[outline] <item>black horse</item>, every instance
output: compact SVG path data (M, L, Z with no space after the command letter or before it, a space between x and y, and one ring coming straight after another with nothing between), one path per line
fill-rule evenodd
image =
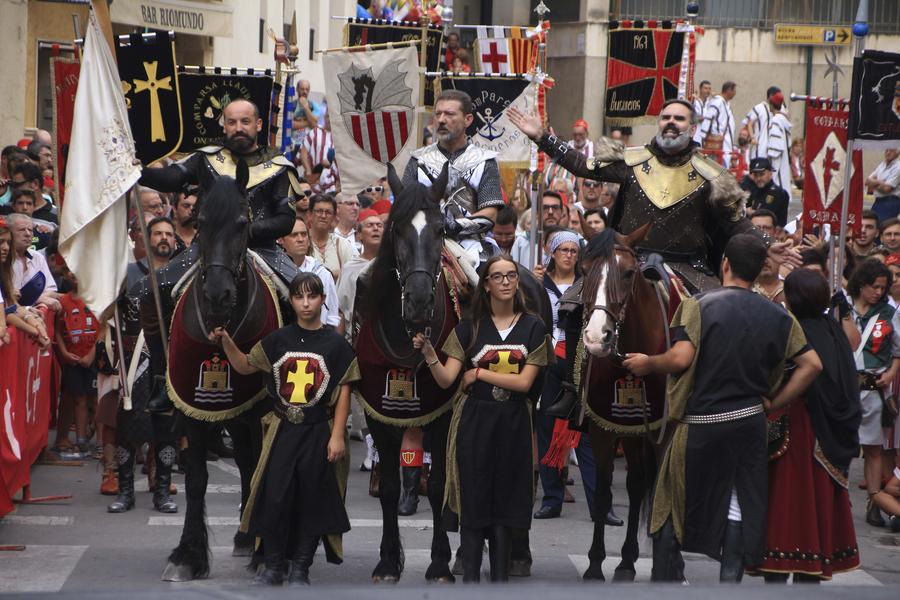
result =
M235 461L240 471L242 507L246 504L252 475L261 450L262 433L260 417L269 410L262 376L243 377L231 371L220 347L209 342L208 335L215 327L224 327L243 350L248 351L255 342L279 326L277 299L269 284L255 269L247 254L250 224L246 191L249 170L242 160L238 165L235 179L221 176L204 197L198 213L199 260L189 282L183 286L171 319L167 380L170 395L181 413L184 433L188 440L186 472L186 514L180 543L169 556L163 579L169 581L184 581L206 577L209 572L209 549L205 511L205 496L208 479L206 456L210 430L222 424L226 426L234 442ZM252 539L238 532L234 539L234 556L250 555Z
M453 280L454 269L445 267L449 259L444 255L443 218L439 207L446 190L448 175L446 167L430 188L417 182L404 186L389 164L388 178L395 197L380 250L367 277L360 279L358 290L361 328L356 338L356 349L363 380L359 386L369 425L381 462L380 500L383 514L383 530L379 561L372 573L373 580L395 582L401 577L404 563L397 510L400 493L399 461L404 428L421 426L425 432L424 446L431 452L432 462L428 485L428 497L432 508L433 530L431 561L425 575L427 581L454 582L450 568L451 550L441 517L446 475L446 451L453 386L445 391L435 383L424 363L421 353L413 348L411 338L422 331L438 351L465 309L462 298L469 282ZM546 323L551 321L549 301L535 277L523 277L526 302ZM527 554L527 536L522 544Z

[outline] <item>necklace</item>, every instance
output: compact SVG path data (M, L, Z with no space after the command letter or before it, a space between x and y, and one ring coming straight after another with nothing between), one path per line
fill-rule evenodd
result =
M498 327L496 322L494 322L495 326L496 328L497 326L498 331L502 331L510 329L514 326L518 319L521 315L521 313L518 313L514 314L510 322L506 328L500 328Z

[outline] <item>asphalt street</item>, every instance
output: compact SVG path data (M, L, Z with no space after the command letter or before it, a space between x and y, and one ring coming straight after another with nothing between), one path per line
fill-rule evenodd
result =
M177 543L181 530L184 496L178 493L179 515L163 515L153 511L145 477L139 477L136 509L123 514L107 514L106 505L111 498L99 495L100 472L96 461L88 460L81 467L36 465L32 474L32 495L72 494L72 500L18 506L16 511L0 521L0 545L25 545L22 550L0 551L0 593L29 592L83 593L88 592L213 592L236 589L250 582L245 558L232 558L230 542L238 521L239 483L232 460L209 461L210 483L207 499L212 557L210 579L173 585L159 580L169 551ZM511 587L577 584L586 565L592 530L577 469L573 467L575 504L566 504L561 518L532 522L531 543L534 560L531 578L513 580ZM352 465L347 506L353 530L344 537L345 563L339 566L326 563L321 546L311 573L313 584L338 590L347 586L372 586L370 576L377 560L381 531L379 502L367 494L368 474L357 469L366 449L361 442L351 442ZM863 521L864 493L854 485L851 490L863 569L837 576L828 586L867 586L900 585L900 535L871 527ZM406 554L405 570L398 588L409 588L410 593L424 584L424 573L429 561L431 515L427 500L423 498L417 515L401 519L401 532ZM686 574L692 586L715 584L718 576L718 564L702 556L686 555ZM620 516L627 515L624 459L617 459L614 481L614 507ZM624 528L608 528L608 558L603 568L611 577L624 536ZM637 584L650 581L649 540L643 540L637 570ZM861 461L854 461L851 480L857 482L861 475ZM745 577L745 587L762 586L761 580ZM175 480L183 493L183 475L175 475ZM451 543L455 549L458 537L451 533Z

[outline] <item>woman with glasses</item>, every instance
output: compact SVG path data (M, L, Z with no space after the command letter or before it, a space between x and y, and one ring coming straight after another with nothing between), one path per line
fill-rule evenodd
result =
M527 312L519 285L519 266L507 255L496 255L485 263L472 307L472 319L460 322L441 348L447 359L443 364L426 337L419 333L413 340L414 346L421 349L427 366L440 386L448 388L462 376L450 428L444 517L449 530L460 530L464 582L479 582L483 540L488 538L491 581L508 581L512 528L530 529L533 491L531 405L540 387L539 374L547 362L546 328L541 319Z

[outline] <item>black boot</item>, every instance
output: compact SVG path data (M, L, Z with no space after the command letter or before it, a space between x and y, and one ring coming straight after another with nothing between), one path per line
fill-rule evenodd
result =
M879 507L871 500L871 493L868 502L866 517L866 522L870 525L876 527L885 527L886 524Z
M530 577L531 573L532 557L530 550L529 529L513 529L511 533L511 547L509 573L510 577Z
M172 465L173 465L177 456L177 451L174 446L158 444L156 448L156 467L155 488L153 492L153 504L157 511L163 513L177 513L178 509L177 505L170 495L169 489L171 482Z
M460 550L462 554L463 583L476 583L480 582L480 573L482 561L482 551L484 539L483 533L479 530L460 527Z
M264 560L264 570L253 578L252 583L255 585L281 586L284 582L285 568L285 563L283 555L279 553L275 554L270 554L266 553Z
M720 570L720 583L740 583L744 574L743 561L744 549L742 527L742 522L729 519L726 527L722 560Z
M653 536L652 549L652 561L651 582L679 582L684 581L684 565L680 550L680 546L675 535L674 526L670 517L658 532Z
M509 568L511 549L511 531L509 527L495 525L491 527L489 546L490 574L491 582L508 582L509 578Z
M116 457L118 464L117 472L119 483L119 491L118 495L108 507L108 512L113 513L122 513L134 508L135 503L134 494L134 470L135 454L133 450L120 446L116 450Z
M417 510L419 499L418 493L422 470L422 467L401 467L402 479L402 489L397 513L401 516L410 516L415 514Z
M303 536L298 542L297 549L294 557L291 561L291 568L288 580L288 586L310 585L309 574L309 570L313 562L315 553L318 546L319 538L315 536Z
M166 382L166 357L160 333L150 334L144 333L150 357L150 367L152 376L151 391L146 410L150 413L165 413L174 410L174 405L168 397Z

